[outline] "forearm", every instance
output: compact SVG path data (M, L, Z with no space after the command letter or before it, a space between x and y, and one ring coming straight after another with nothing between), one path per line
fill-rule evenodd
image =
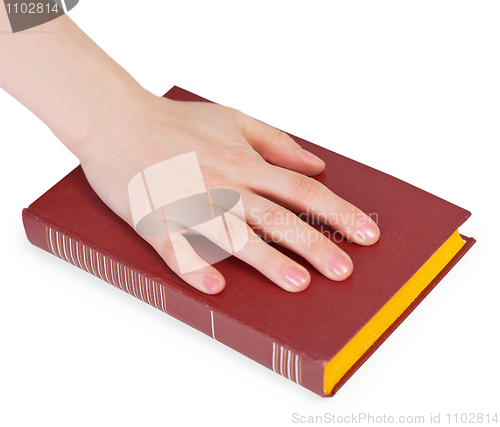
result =
M144 91L133 78L101 49L81 30L66 15L35 28L37 34L5 33L10 28L6 11L2 3L0 7L0 51L0 86L40 118L69 149L80 158L84 155L85 141L92 138L105 118L124 113L128 106L135 105L132 98L143 96Z

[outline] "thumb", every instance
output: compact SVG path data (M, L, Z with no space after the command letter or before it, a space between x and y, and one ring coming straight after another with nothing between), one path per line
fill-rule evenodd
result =
M315 155L303 149L294 139L284 132L251 117L233 108L226 107L236 120L249 144L268 162L274 165L289 169L299 173L311 176L321 173L325 167L325 163Z

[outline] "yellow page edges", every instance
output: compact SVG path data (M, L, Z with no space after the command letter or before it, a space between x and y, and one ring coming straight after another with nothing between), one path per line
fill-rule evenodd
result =
M411 278L385 305L337 354L332 360L325 365L324 378L324 388L325 394L330 394L337 383L354 364L367 350L386 330L408 307L460 250L465 244L457 229L452 235L426 262Z

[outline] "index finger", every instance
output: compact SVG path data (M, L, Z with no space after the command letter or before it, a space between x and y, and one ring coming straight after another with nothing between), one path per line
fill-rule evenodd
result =
M296 212L305 213L309 216L331 226L342 233L346 238L358 244L366 246L371 245L378 241L380 234L377 224L367 215L355 206L338 196L318 181L298 173L275 166L267 164L254 174L251 181L248 185L255 192L279 203L283 206Z

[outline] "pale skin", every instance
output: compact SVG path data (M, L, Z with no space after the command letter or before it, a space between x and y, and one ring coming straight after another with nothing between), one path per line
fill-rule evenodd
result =
M143 88L65 15L36 28L39 34L6 34L10 27L3 3L0 9L0 74L0 86L40 118L66 147L78 157L89 183L105 204L127 223L133 226L127 189L132 177L154 164L184 153L195 151L201 168L206 187L233 189L240 193L245 211L246 227L250 237L247 244L234 255L258 270L277 285L289 292L298 292L307 288L311 281L308 270L259 238L256 234L271 240L276 231L289 238L277 242L300 255L327 278L336 281L346 280L353 272L353 265L349 256L334 243L303 221L292 220L293 212L312 212L357 245L373 245L381 236L377 225L361 211L310 177L321 173L326 167L324 162L301 148L294 140L284 133L234 109L214 104L172 101L152 94ZM226 285L223 274L213 266L207 266L193 274L180 274L171 242L168 237L142 236L159 254L168 266L187 283L202 292L212 295L221 292ZM196 253L187 247L182 256L195 260ZM313 237L306 241L292 238L301 234Z

